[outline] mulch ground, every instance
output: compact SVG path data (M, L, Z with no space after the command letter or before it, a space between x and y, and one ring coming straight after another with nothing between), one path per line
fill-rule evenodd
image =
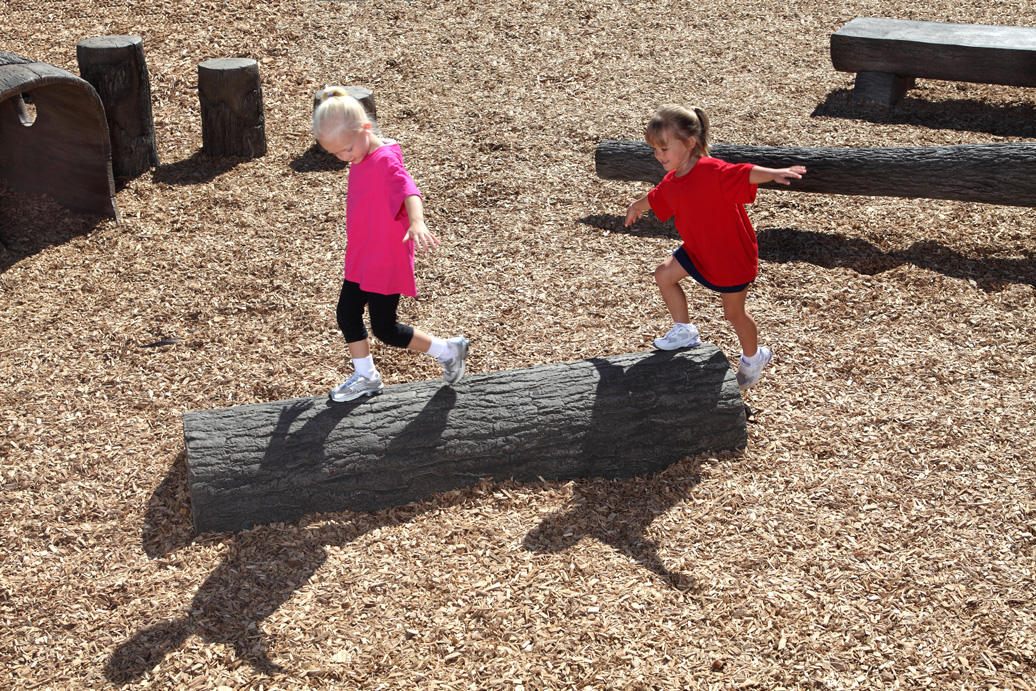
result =
M371 88L385 135L399 139L442 248L418 260L420 298L403 301L403 319L437 335L468 334L472 373L646 350L670 325L650 272L678 243L672 228L655 222L622 229L624 209L648 185L598 180L592 156L600 139L639 139L645 119L663 102L698 104L709 112L716 142L792 146L902 146L1036 141L1032 89L924 81L893 110L851 104L852 76L831 69L829 35L857 15L1005 25L1032 24L1031 7L1018 2L652 2L367 0L40 2L8 0L0 17L1 49L77 72L75 43L92 35L139 34L148 60L161 166L118 187L123 223L72 214L48 200L0 187L0 681L4 688L393 689L1033 688L1036 684L1036 355L1036 213L1028 208L917 199L851 197L762 190L748 210L760 238L761 274L749 302L776 361L746 400L755 410L746 451L689 457L657 475L626 480L481 484L389 511L322 515L238 533L193 534L181 418L188 411L323 394L350 372L334 316L343 255L346 169L313 148L309 130L312 92L330 82ZM202 157L196 65L212 57L249 57L260 61L269 153L253 161ZM688 285L692 313L702 334L735 360L739 348L713 294ZM375 358L389 384L439 377L432 359L375 345Z

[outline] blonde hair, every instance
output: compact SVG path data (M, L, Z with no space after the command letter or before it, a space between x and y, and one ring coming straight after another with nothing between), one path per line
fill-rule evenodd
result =
M645 128L645 140L653 147L663 145L672 135L686 144L693 138L695 140L694 153L699 156L708 156L709 150L708 136L709 126L708 118L703 109L696 106L688 108L677 105L665 105L656 112Z
M316 93L315 98L318 104L313 113L313 135L319 141L328 136L338 132L363 130L365 124L373 124L361 103L355 98L349 94L345 87L337 86L327 86Z

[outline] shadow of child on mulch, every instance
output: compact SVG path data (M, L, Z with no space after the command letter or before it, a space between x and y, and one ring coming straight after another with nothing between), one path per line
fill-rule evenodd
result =
M670 570L659 556L658 545L646 536L653 521L687 498L701 481L700 460L688 459L647 478L640 478L635 481L606 479L602 478L574 481L574 497L568 509L546 518L524 538L524 548L537 553L559 553L571 548L584 539L597 540L634 559L673 588L683 591L694 590L694 580L690 575Z
M133 682L158 665L169 654L182 647L187 638L195 634L210 643L225 644L257 671L273 674L281 669L268 657L265 638L258 625L305 586L327 559L326 546L344 545L377 528L407 522L423 511L461 501L459 493L439 496L434 503L414 504L372 514L337 514L343 520L269 525L231 535L216 534L227 548L222 561L200 587L182 617L155 622L118 646L108 659L104 671L107 680L120 685ZM141 541L150 558L158 558L190 544L195 538L189 512L183 509L190 506L185 455L181 453L150 500Z

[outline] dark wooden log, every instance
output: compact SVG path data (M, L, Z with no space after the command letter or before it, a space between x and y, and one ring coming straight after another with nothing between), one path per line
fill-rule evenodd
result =
M483 478L529 481L597 476L628 477L658 471L679 460L704 451L741 449L748 443L743 398L725 355L708 344L684 351L641 353L469 376L452 388L439 380L388 386L382 395L343 404L330 402L327 396L186 413L183 421L194 524L197 531L234 531L269 522L294 520L312 512L372 511L425 498L436 492L471 486Z
M85 80L57 67L0 51L0 177L6 178L13 188L28 194L45 194L64 206L77 212L107 215L119 219L112 172L109 139L103 106L95 89ZM32 97L35 119L29 116L21 97L27 93Z
M111 144L113 175L119 178L134 178L159 164L152 111L150 81L141 38L137 36L101 36L84 39L77 44L77 58L81 76L96 89L104 106Z
M711 148L711 156L735 163L747 162L767 167L807 166L808 174L786 186L771 182L761 187L811 193L941 199L1027 207L1036 206L1036 145L1005 143L930 147L830 148L749 146L717 144ZM664 170L645 142L604 140L596 147L595 158L597 175L604 179L649 182L655 184L664 177Z
M203 151L206 155L254 158L265 155L267 148L263 103L258 64L255 60L243 58L219 58L205 61L198 67L198 86L202 120Z
M873 71L908 77L1032 87L1036 85L1036 28L1026 27L979 25L864 17L853 19L831 36L830 47L833 66L836 70L850 72Z

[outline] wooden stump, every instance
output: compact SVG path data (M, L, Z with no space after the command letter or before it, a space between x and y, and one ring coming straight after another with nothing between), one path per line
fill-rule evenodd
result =
M372 511L419 500L437 492L470 486L484 478L527 481L598 476L621 478L658 471L679 460L701 452L740 449L748 443L744 404L725 354L708 344L684 351L640 353L469 376L451 388L440 380L387 386L382 395L337 405L325 396L186 413L183 420L194 524L197 531L234 531L269 522L295 520L309 513L349 510Z
M204 61L198 68L198 85L202 119L203 153L212 156L229 156L253 158L265 155L267 149L263 106L258 64L255 60L242 58L221 58Z
M831 194L941 199L1029 207L1036 206L1036 145L1004 143L926 147L886 147L852 148L751 146L717 144L711 147L711 156L733 163L752 163L768 167L806 165L808 173L788 186L772 183L760 186L772 189ZM641 181L657 184L666 173L644 141L605 141L599 143L595 152L596 174L603 179Z
M85 39L77 44L77 58L81 76L95 88L103 103L111 142L113 175L119 178L133 178L159 165L154 128L149 75L145 60L141 38L137 36L102 36Z

